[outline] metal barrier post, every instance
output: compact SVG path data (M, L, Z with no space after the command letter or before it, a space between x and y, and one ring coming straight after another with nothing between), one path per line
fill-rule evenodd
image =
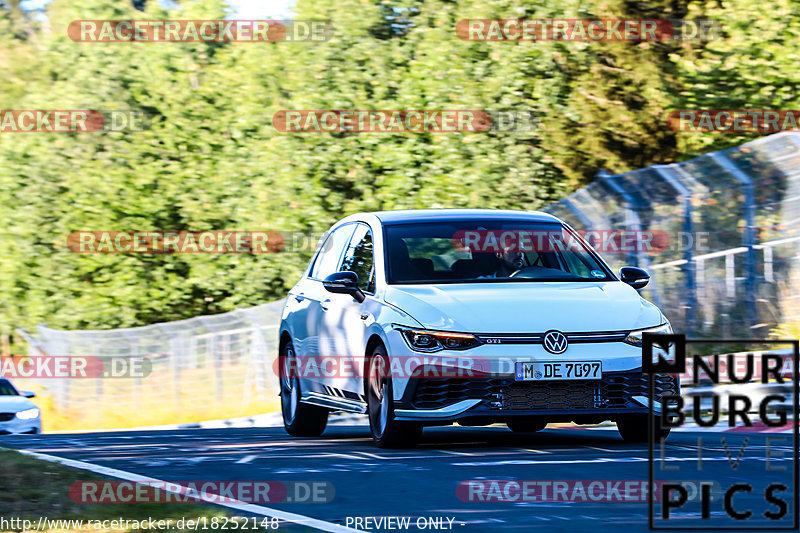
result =
M612 175L605 170L601 170L596 176L623 199L626 209L626 216L630 222L631 229L637 232L641 231L641 221L636 210L642 207L631 194L624 189L621 185L614 180L616 176ZM632 266L645 266L647 262L645 258L641 255L641 251L633 251L628 254L628 260Z
M588 217L578 208L575 205L567 196L559 202L573 214L584 226L586 230L594 229L592 220Z
M745 221L745 228L743 234L743 245L747 248L745 265L746 269L745 289L746 293L746 314L748 325L748 329L758 323L756 303L756 264L755 247L756 243L755 232L756 205L754 185L750 177L740 169L728 158L721 151L710 154L711 158L739 182L742 186L745 198L745 203L743 213Z
M682 197L684 210L683 228L687 235L692 236L694 242L691 196L691 192L679 178L680 174L675 164L665 166L659 165L653 165L654 170ZM696 310L698 303L695 264L693 258L692 246L687 246L684 255L685 263L682 268L685 277L688 296L686 304L685 323L686 335L694 334L696 319ZM674 175L674 171L678 176Z

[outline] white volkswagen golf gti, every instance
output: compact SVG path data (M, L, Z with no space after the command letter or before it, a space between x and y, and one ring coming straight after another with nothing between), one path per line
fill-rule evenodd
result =
M624 266L618 276L568 225L553 216L537 212L447 209L376 212L352 215L336 223L326 235L299 282L290 291L282 313L279 348L280 393L285 429L293 436L318 436L325 430L329 411L366 412L374 440L381 448L414 444L424 426L457 424L475 426L504 423L515 432L538 432L550 422L596 423L614 420L624 440L640 441L648 439L648 376L642 373L642 333L671 333L670 325L660 310L637 293L650 279L644 270ZM667 374L655 376L655 406L663 395L678 394L677 379ZM669 430L655 425L663 438Z

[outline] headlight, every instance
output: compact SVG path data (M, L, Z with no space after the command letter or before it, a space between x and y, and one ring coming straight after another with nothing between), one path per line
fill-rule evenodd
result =
M20 411L16 413L17 418L24 420L34 419L39 416L39 409L35 408L31 408L26 410Z
M642 347L642 337L643 333L666 334L672 334L673 332L670 324L667 323L660 326L646 329L632 331L626 338L624 342L638 347Z
M415 351L428 352L436 352L444 349L457 350L464 350L477 346L481 343L471 334L445 332L407 328L399 326L394 327L401 332L408 345Z

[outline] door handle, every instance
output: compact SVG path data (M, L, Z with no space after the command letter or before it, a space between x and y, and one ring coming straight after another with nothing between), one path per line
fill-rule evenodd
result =
M296 295L295 294L295 299L297 302L301 302L305 300L303 293L301 293Z
M330 299L326 299L320 303L320 307L325 311L329 310L328 309L328 305L332 302L331 301Z

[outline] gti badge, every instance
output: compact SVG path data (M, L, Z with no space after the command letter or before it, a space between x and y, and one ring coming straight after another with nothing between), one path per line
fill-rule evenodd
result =
M564 334L556 330L550 330L544 334L543 345L547 351L554 354L560 354L566 351L568 345L568 341Z

